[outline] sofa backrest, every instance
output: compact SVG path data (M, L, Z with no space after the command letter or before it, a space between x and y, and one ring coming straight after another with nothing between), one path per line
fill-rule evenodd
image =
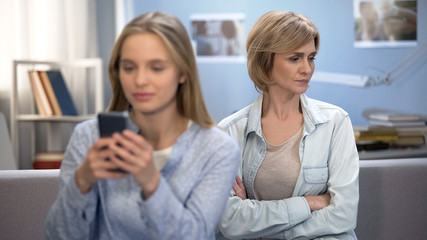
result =
M5 240L14 239L43 239L43 224L48 210L56 198L59 184L59 169L53 170L0 170L0 239Z
M427 235L427 158L419 159L373 160L360 160L360 196L358 218L356 232L359 240L372 240L409 239L413 240L424 239ZM56 198L59 182L59 169L54 170L0 170L0 239L4 240L13 239L43 239L43 224L48 210Z
M356 232L358 239L365 240L373 239L378 240L403 239L419 240L427 238L427 158L415 158L411 159L364 160L360 161L360 180L359 184L360 196L357 227Z

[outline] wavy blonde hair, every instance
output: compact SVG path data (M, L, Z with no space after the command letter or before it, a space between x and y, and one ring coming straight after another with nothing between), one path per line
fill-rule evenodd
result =
M275 82L270 78L270 74L273 64L273 60L276 53L289 53L314 40L316 51L319 49L319 34L317 29L314 25L311 20L304 16L293 12L283 11L271 11L266 13L257 20L250 30L248 36L246 44L248 73L258 91L268 93L268 87Z
M119 68L121 49L126 38L132 35L144 33L151 33L160 37L163 41L169 54L181 73L186 77L186 81L179 86L176 94L178 111L181 115L190 119L200 125L201 127L208 128L214 125L213 121L207 110L202 94L198 72L195 57L189 36L185 28L177 17L167 13L155 11L143 14L136 18L126 25L117 40L113 48L108 70L113 93L113 97L108 108L109 111L122 111L128 109L130 105L124 94L119 77Z

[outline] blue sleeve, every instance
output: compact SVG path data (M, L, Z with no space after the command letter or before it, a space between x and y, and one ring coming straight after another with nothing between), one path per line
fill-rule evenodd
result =
M237 145L229 138L222 138L215 142L211 142L209 146L204 146L203 153L204 157L207 157L202 176L199 177L198 182L187 199L179 199L171 189L166 180L162 176L157 190L148 200L139 202L143 215L141 216L147 224L147 228L151 230L152 239L212 239L215 228L235 179L240 154Z
M81 163L86 156L87 148L93 144L93 141L90 137L90 128L84 128L78 125L72 135L62 162L60 174L60 184L57 198L50 209L46 217L44 230L46 239L85 239L89 237L91 224L95 218L97 193L96 185L94 185L88 194L81 194L75 182L75 170Z

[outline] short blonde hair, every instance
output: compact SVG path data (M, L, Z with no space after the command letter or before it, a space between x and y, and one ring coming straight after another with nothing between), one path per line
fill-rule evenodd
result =
M246 44L248 73L258 91L268 93L268 86L273 83L270 74L273 64L274 55L277 53L289 53L314 40L316 51L319 49L319 34L317 29L314 25L311 20L304 16L293 12L281 11L270 11L259 18L252 27L249 32Z
M143 14L136 18L126 25L114 45L109 65L109 77L113 92L113 96L108 109L110 111L122 111L128 109L130 105L124 94L119 77L119 68L121 49L126 38L132 35L144 33L150 33L155 34L162 39L168 52L182 74L186 77L186 81L178 87L177 96L177 107L180 114L190 119L200 125L201 127L208 128L214 125L214 123L208 112L203 99L198 72L195 57L190 39L186 30L178 18L168 13L158 12L150 12Z

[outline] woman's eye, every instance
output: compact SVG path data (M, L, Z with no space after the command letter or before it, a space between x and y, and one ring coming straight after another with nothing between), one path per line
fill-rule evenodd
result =
M155 72L160 72L164 70L164 67L155 66L151 68L153 69L152 70Z
M296 62L300 59L297 57L291 57L289 60L293 62Z
M317 57L313 56L308 59L311 61L315 61L317 59L315 58Z
M136 68L129 66L122 66L122 70L126 72L130 72L134 70Z

